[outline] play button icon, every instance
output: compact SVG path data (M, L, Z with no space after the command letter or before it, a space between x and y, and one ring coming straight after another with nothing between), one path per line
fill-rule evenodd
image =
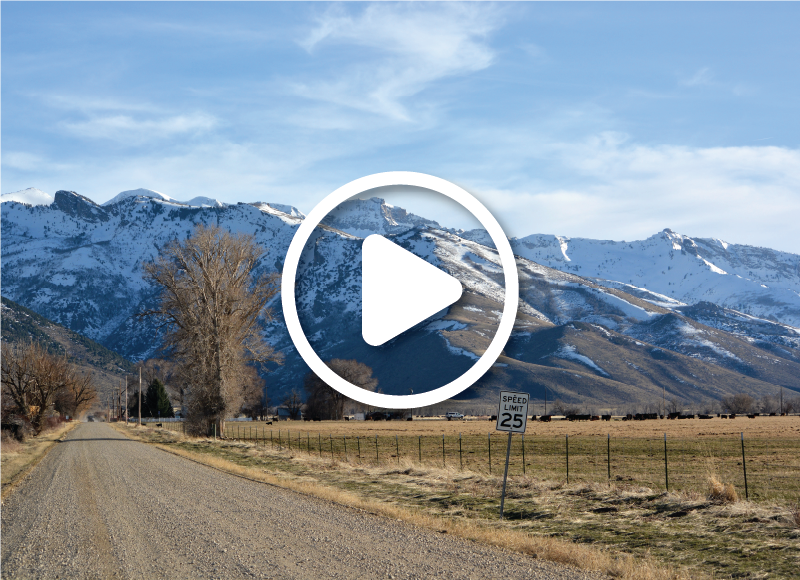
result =
M382 236L375 234L367 237L362 244L362 336L370 346L380 346L457 301L462 296L462 285L458 280Z
M473 384L489 370L501 354L513 330L518 306L519 286L515 257L508 239L498 222L485 206L471 194L453 183L431 175L401 171L374 174L357 179L342 186L324 198L299 225L286 254L281 281L281 304L286 327L297 351L315 374L344 396L372 407L402 409L432 405L456 396ZM300 322L296 300L296 277L304 249L326 216L342 203L355 196L383 187L409 187L426 189L454 200L476 217L494 242L502 264L504 283L503 312L496 332L489 345L469 369L451 382L429 391L405 395L395 395L363 389L338 375L320 357L311 345ZM462 293L461 282L383 237L374 234L362 242L362 337L371 346L380 346L457 301Z

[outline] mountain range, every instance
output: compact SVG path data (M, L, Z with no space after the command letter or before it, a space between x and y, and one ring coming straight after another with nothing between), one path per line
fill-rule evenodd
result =
M643 241L613 242L539 234L511 239L520 278L520 305L514 331L502 357L480 381L457 398L467 402L490 401L501 387L528 390L534 399L554 398L596 409L632 407L675 398L690 404L708 404L729 394L774 395L779 387L800 393L800 255L685 236L667 229ZM306 246L298 272L296 297L302 326L321 358L355 358L373 366L381 391L393 394L430 391L462 374L486 348L496 328L504 297L502 269L492 242L483 230L458 231L373 198L346 201L323 221ZM149 189L125 191L101 206L75 192L59 191L52 197L36 189L2 195L2 295L134 361L154 355L162 339L152 322L135 316L156 301L157 292L142 279L142 268L169 240L186 238L197 224L211 224L252 235L268 251L256 270L280 273L286 249L305 215L293 206L262 202L225 204L201 195L183 203ZM380 348L370 347L360 336L360 241L377 232L459 279L465 290L461 301ZM296 353L284 326L278 298L271 305L274 317L264 325L264 338L285 355L284 365L273 367L267 377L272 401L301 386L307 368Z

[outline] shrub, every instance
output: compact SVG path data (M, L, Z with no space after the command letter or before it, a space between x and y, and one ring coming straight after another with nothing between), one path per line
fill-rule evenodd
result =
M0 438L0 450L3 453L13 453L19 451L21 447L21 444L10 430L2 429L2 435Z
M709 485L709 490L708 499L714 502L726 504L738 501L738 495L732 484L726 484L720 481L714 476L710 476L708 481Z

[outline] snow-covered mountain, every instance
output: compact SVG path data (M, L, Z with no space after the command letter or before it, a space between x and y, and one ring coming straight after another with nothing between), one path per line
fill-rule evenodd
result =
M0 195L0 202L14 201L34 206L39 205L50 205L54 200L53 196L36 188L27 188L27 189L11 193L7 193Z
M700 287L710 290L712 281L729 279L711 268L740 272L745 262L758 263L758 251L737 245L733 251L714 255L700 242L665 232L648 240L629 244L537 236L513 240L520 277L520 303L515 332L498 364L463 397L477 397L512 384L542 398L545 386L553 397L605 406L661 398L664 393L689 401L714 399L731 392L746 392L759 396L781 386L800 391L800 331L794 328L791 275L798 256L765 250L775 270L752 268L762 280L771 279L774 287L753 283L747 291L702 292L689 299L689 281L706 280ZM297 299L302 325L321 358L357 358L373 366L385 393L405 394L412 385L416 394L448 382L465 371L485 349L494 333L503 302L502 272L497 254L478 229L466 233L445 228L374 198L345 202L327 218L308 243L298 272ZM263 272L280 271L290 241L305 216L292 206L268 203L222 205L178 202L151 190L134 190L101 206L73 192L58 191L50 205L33 205L16 199L2 204L2 294L135 360L153 354L159 346L158 330L135 315L155 301L155 291L142 280L142 264L154 258L166 242L187 237L197 223L210 224L250 234L269 251L258 267ZM379 232L462 281L465 296L438 318L426 322L383 347L370 347L360 338L360 246L363 236ZM274 300L275 321L265 326L265 337L287 356L284 364L269 377L278 392L300 387L307 368L295 352L282 321L279 299ZM673 296L671 283L663 290L646 276L657 277L659 260L684 294ZM768 291L779 286L783 282L788 297L780 305ZM671 241L672 257L664 257L663 235ZM738 292L740 304L718 304ZM622 259L634 261L635 267L624 266ZM588 271L591 256L596 270Z
M162 193L152 190L144 188L139 189L123 191L110 200L104 203L103 206L109 206L120 202L126 199L140 197L160 200L177 204L195 207L224 207L225 204L215 199L202 196L195 197L188 201L178 201Z
M549 267L598 280L602 284L633 292L643 290L653 294L649 299L671 306L675 301L690 305L704 301L757 317L800 327L800 255L763 248L728 243L717 239L690 238L667 229L642 241L624 242L604 241L537 234L511 241L516 254Z

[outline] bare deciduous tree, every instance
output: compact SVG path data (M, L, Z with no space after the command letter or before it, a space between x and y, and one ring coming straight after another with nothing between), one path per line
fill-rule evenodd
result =
M286 408L290 419L295 420L299 419L301 416L301 409L303 404L301 395L297 391L293 390L286 398L284 401L284 405Z
M315 373L311 372L305 376L304 386L307 396L307 415L313 418L338 420L342 419L345 404L349 399L331 387L319 378ZM331 359L327 364L335 373L349 382L368 391L375 391L379 381L372 376L372 369L368 366L355 360Z
M749 395L740 393L728 397L724 397L721 401L722 407L732 414L746 414L751 413L755 405L755 400Z
M156 316L166 330L165 347L178 366L181 380L187 387L188 425L193 432L207 432L212 421L216 423L219 434L224 432L223 420L241 408L248 363L279 362L279 357L260 335L259 319L272 320L267 304L277 292L275 275L255 278L252 271L265 252L250 235L232 234L219 228L198 225L191 237L183 242L173 241L164 248L156 261L145 265L145 277L161 288L159 307L143 314Z
M12 399L17 414L30 423L35 433L39 434L43 428L46 415L57 400L61 400L72 409L72 414L93 402L96 396L92 374L81 374L67 361L66 357L52 355L43 347L37 343L13 346L7 343L2 343L2 378L3 396Z
M252 419L255 420L262 418L266 415L266 401L264 395L265 382L258 374L254 367L249 366L244 370L243 383L243 402L240 411Z
M561 399L556 399L553 403L552 409L558 413L558 414L566 416L580 413L579 407L572 405L567 404L560 400Z

